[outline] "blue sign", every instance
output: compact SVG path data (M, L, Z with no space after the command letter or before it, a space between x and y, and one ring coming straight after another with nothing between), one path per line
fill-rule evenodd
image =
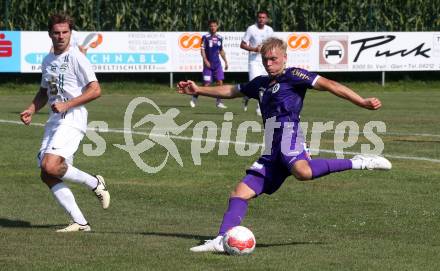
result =
M16 31L0 31L0 72L20 72L20 61L21 47L20 43L21 41L21 37L20 32Z

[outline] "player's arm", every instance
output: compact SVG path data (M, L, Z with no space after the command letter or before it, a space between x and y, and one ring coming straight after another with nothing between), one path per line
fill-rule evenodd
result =
M260 52L260 50L261 46L253 47L252 47L249 45L244 41L242 41L240 45L240 48L251 52L258 52L256 53Z
M244 95L239 90L236 86L232 85L210 86L199 86L194 82L189 80L187 81L182 81L177 84L177 92L181 94L195 95L199 95L211 97L218 98L230 99L238 97L243 97Z
M225 51L223 49L220 51L220 55L224 61L225 65L225 70L228 70L228 62L227 60Z
M210 68L210 63L206 55L205 49L202 46L201 50L201 54L203 61L204 65L208 68Z
M23 123L27 125L31 123L32 119L32 115L37 112L42 108L44 107L48 100L47 91L47 89L45 88L40 87L39 91L37 93L34 98L32 102L28 107L27 109L20 113L20 118Z
M86 90L83 93L83 94L65 102L59 102L55 103L52 105L52 109L54 112L59 113L64 112L70 109L78 106L83 105L91 101L96 99L101 96L101 89L99 84L98 81L92 81L86 86Z
M375 97L369 98L364 98L359 95L348 87L337 82L320 76L317 80L314 86L315 89L323 91L327 91L337 96L347 100L358 106L371 110L378 110L381 106L381 101Z

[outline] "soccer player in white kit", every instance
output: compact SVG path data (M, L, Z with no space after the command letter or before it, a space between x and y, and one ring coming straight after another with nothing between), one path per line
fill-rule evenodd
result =
M54 50L45 57L42 66L42 77L40 89L27 109L20 113L20 118L24 124L29 125L32 119L32 115L37 112L47 103L51 106L49 118L45 126L45 130L40 150L38 154L38 160L41 171L41 179L48 186L59 203L71 217L72 223L65 228L56 232L90 231L90 226L79 208L71 191L63 181L70 181L83 184L93 191L100 201L104 209L108 209L110 202L110 195L105 185L104 178L98 175L93 176L76 168L72 165L73 157L87 129L87 110L83 105L101 96L100 86L93 71L90 63L85 56L78 48L69 46L74 21L66 14L55 14L50 17L48 25L49 35L52 41Z
M263 65L261 56L260 51L263 41L272 36L273 36L273 30L270 26L266 25L268 20L268 11L257 11L257 22L254 24L248 27L240 45L240 48L249 51L248 60L248 67L249 81L252 81L256 77L262 75L268 75ZM246 112L249 100L246 96L243 99L243 108ZM258 103L256 111L258 115L261 115L261 112Z

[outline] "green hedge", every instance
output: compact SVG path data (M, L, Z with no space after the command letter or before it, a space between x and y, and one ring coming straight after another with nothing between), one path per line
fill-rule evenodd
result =
M221 22L221 31L244 31L248 25L254 22L256 10L267 9L271 16L271 24L276 31L440 31L440 0L372 0L366 1L344 0L323 0L319 1L307 0L245 0L241 1L227 0L175 0L80 0L0 0L0 30L46 30L47 15L58 10L69 12L76 20L77 28L81 30L120 31L206 31L206 21L211 18L216 18Z

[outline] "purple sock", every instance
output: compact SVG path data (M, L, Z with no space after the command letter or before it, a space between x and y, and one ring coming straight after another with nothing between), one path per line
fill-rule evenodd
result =
M247 200L245 200L241 198L236 197L232 197L229 199L229 203L228 208L224 215L222 223L220 227L218 235L224 235L226 231L235 226L238 226L244 218L247 212L248 203Z
M352 163L350 159L313 159L309 161L309 164L312 170L312 177L313 179L321 177L329 174L335 172L343 171L347 170L352 169Z

